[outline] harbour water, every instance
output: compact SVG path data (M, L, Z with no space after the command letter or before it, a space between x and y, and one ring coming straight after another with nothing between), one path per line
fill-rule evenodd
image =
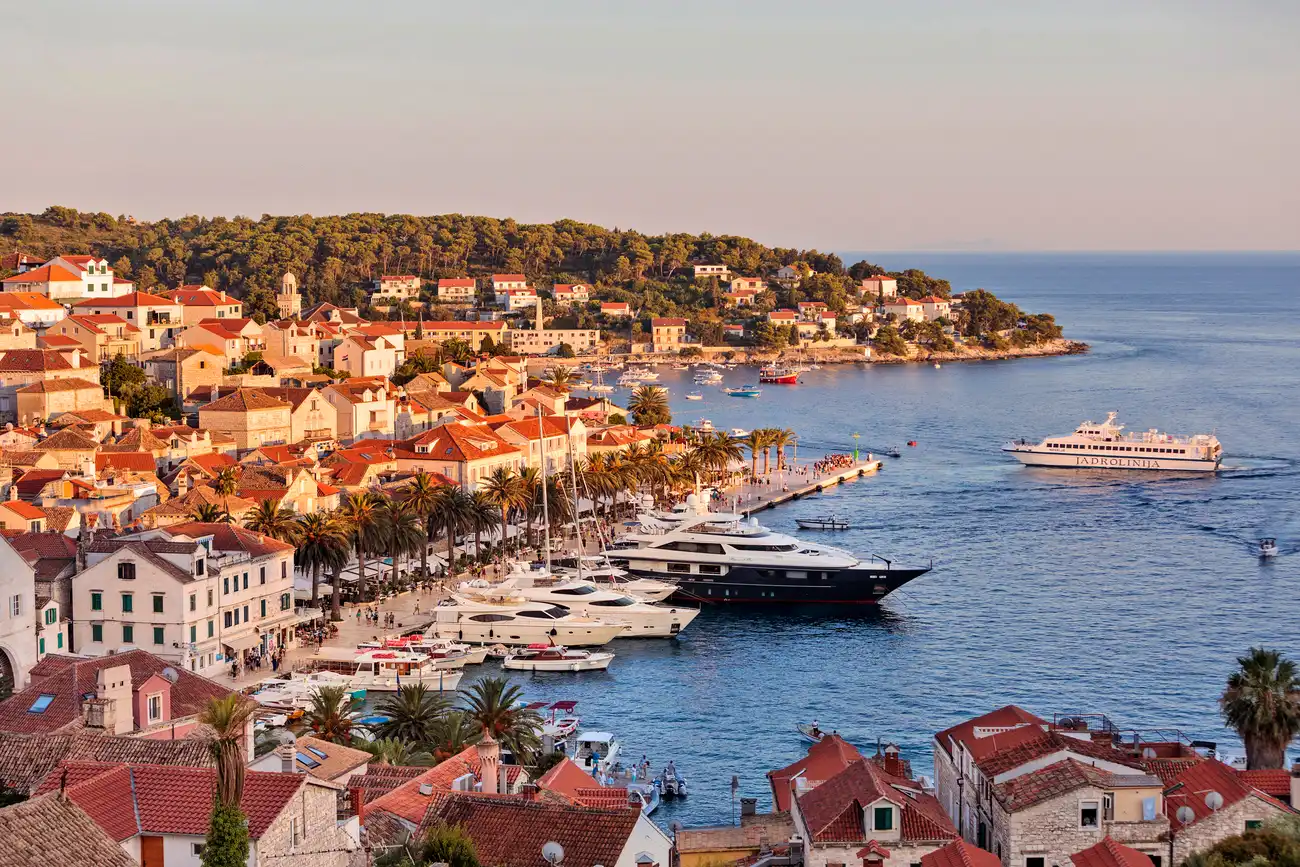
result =
M673 758L690 783L690 798L661 807L655 819L692 826L730 821L732 777L767 810L771 795L764 773L803 754L794 726L815 717L866 750L879 738L898 742L919 773L929 773L931 734L961 718L1015 701L1037 712L1103 712L1124 728L1178 728L1189 736L1235 743L1218 718L1216 700L1236 655L1261 642L1300 657L1295 613L1300 603L1300 297L1300 255L997 255L917 254L869 257L889 268L917 267L951 280L955 291L984 287L1032 312L1054 312L1068 336L1093 345L1085 356L970 364L832 367L807 373L799 387L766 386L759 400L734 400L706 387L704 401L684 401L691 375L661 367L677 422L707 417L719 428L791 427L801 435L800 456L852 449L855 431L863 447L919 442L877 475L759 515L764 524L795 533L795 518L833 510L853 522L854 530L819 537L832 544L907 561L934 561L934 570L887 599L879 610L782 612L707 610L679 642L614 642L617 658L607 674L520 677L530 700L577 699L585 726L614 730L630 761L648 753L657 768ZM1224 473L1211 477L1025 469L998 449L1009 438L1062 433L1113 408L1130 429L1218 433L1227 454ZM1283 556L1262 564L1253 550L1259 536L1277 536ZM756 380L750 369L728 372L726 386Z

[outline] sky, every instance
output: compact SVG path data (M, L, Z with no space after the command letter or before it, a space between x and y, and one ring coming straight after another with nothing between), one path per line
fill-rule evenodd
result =
M862 250L1290 250L1300 248L1300 8L1296 0L797 0L458 0L311 0L0 0L5 34L0 89L0 211L39 211L52 204L137 216L459 212L542 222L570 218L611 227L746 235L772 245Z

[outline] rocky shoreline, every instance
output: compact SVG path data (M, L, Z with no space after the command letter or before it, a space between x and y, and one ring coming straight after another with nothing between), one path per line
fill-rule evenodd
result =
M1064 339L1057 339L1034 345L997 350L980 347L960 348L951 352L933 352L913 346L908 347L912 354L907 357L881 354L866 359L863 346L818 348L810 347L795 352L785 351L778 352L749 350L707 350L701 355L691 360L722 360L727 353L731 354L730 360L739 363L770 363L865 364L895 364L988 361L1086 354L1090 348L1087 343ZM659 356L642 356L629 359L634 362L652 364L679 363L684 359Z

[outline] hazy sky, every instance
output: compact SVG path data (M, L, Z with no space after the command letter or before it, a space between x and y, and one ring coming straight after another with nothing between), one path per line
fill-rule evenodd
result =
M747 0L489 0L369 0L212 0L0 0L5 37L0 52L0 212L58 204L139 216L344 212L479 213L539 222L568 217L610 226L746 234L771 244L839 249L1300 249L1300 3L1295 0Z

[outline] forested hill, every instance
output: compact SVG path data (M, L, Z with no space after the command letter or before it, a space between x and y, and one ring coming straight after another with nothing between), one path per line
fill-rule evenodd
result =
M275 309L271 296L285 270L296 273L308 300L355 302L357 287L380 274L417 274L425 278L481 276L497 272L524 273L544 287L547 282L582 282L642 294L689 276L694 262L722 263L744 276L764 276L787 264L804 263L817 273L844 280L886 272L865 262L847 268L834 253L769 247L744 237L685 234L651 235L566 220L547 225L520 224L511 219L455 215L427 216L368 214L211 219L194 216L148 223L52 205L40 214L0 214L0 255L19 251L41 258L63 253L94 253L110 260L117 275L135 280L140 289L173 288L183 283L202 283L246 299L250 310ZM902 272L899 286L903 294L948 294L948 284L916 272Z

